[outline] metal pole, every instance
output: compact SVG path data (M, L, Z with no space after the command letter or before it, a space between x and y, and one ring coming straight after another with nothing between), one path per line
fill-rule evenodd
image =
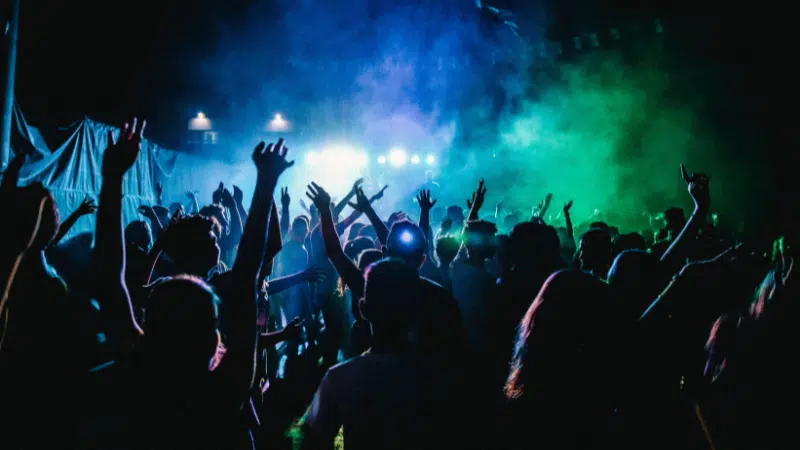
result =
M6 63L6 71L4 79L2 111L2 121L0 124L0 164L4 172L10 158L10 142L14 97L15 74L16 62L19 18L20 0L12 0L9 20L5 30L7 62Z

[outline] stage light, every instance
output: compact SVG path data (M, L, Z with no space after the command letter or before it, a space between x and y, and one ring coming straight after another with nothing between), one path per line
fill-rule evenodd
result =
M305 156L305 162L308 164L314 164L319 160L318 156L316 152L307 152Z
M191 131L210 131L212 128L212 123L203 112L198 112L196 117L191 119L188 125L188 129Z
M429 154L426 158L426 162L428 165L432 165L435 164L436 160L435 156L433 154Z
M391 150L389 156L389 160L390 164L396 167L400 167L406 164L407 159L407 155L404 149L396 148Z
M413 234L411 232L407 231L403 231L400 235L400 241L404 244L410 244L413 242L414 238Z
M382 155L377 158L377 160L378 164L382 165L386 163L387 162L387 158L384 156Z
M412 164L416 164L415 165L420 163L420 157L417 155L412 155L411 159L410 160Z
M275 132L288 131L290 127L289 123L280 113L276 113L273 119L269 122L267 126L267 130Z

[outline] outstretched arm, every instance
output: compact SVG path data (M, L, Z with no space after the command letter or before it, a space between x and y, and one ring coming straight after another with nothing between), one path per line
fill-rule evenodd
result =
M81 216L96 213L97 207L93 200L87 195L77 209L63 222L59 228L58 234L55 236L48 246L48 249L55 247L59 243Z
M424 234L428 244L427 248L428 252L427 258L431 261L434 261L434 253L435 243L433 240L433 236L432 229L430 225L430 210L434 207L437 202L437 200L431 198L430 190L421 190L417 197L417 202L420 207L420 216L419 225Z
M364 179L360 178L356 180L352 188L348 193L335 207L332 213L333 217L338 218L343 210L347 206L349 201L355 196L356 192L360 187L363 183Z
M332 214L330 207L330 195L322 188L313 182L308 187L308 191L307 196L313 201L320 213L320 224L324 245L326 255L342 278L343 282L351 289L354 298L359 298L363 295L364 279L362 274L351 260L345 255L340 243L338 234L334 226Z
M368 200L361 188L357 189L356 196L356 203L348 203L355 210L366 215L376 232L378 240L382 245L386 244L389 232L387 225L383 222L372 207L371 204L376 200L382 198L385 191L389 186L385 186L376 194Z
M253 153L253 158L258 174L248 219L246 223L232 271L234 290L228 300L230 307L228 311L232 326L228 335L227 350L222 364L228 373L227 379L231 380L233 388L245 398L250 391L255 371L255 355L258 342L257 317L257 278L264 254L267 237L267 229L272 203L272 196L280 174L294 163L286 161L286 150L281 139L275 145L262 142L257 145Z
M103 180L99 198L96 227L96 243L94 255L95 273L99 282L96 287L96 299L100 302L103 318L107 325L106 331L110 342L120 349L133 339L141 334L141 330L135 320L125 280L125 251L122 227L122 184L124 175L136 161L140 150L145 121L138 122L135 117L130 124L125 123L115 144L112 132L108 131L108 146L103 154L102 171Z
M692 244L701 225L705 222L705 217L710 209L710 196L708 186L709 180L707 176L703 174L689 174L684 165L681 165L681 171L682 177L687 184L688 190L695 204L694 211L682 230L676 239L672 243L662 257L661 260L671 273L676 273L684 264Z

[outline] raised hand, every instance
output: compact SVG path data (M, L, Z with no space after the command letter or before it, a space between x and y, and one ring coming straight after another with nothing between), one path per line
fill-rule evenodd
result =
M280 193L281 191L281 204L283 208L289 208L291 200L291 198L288 191L288 187L282 187Z
M482 206L484 202L485 196L487 190L484 186L484 180L480 178L478 185L477 190L473 192L471 200L467 198L467 206L470 211L476 210L474 211L479 211Z
M113 177L120 178L130 169L137 159L141 146L141 142L146 121L139 121L134 117L130 123L126 122L120 132L119 138L115 144L112 130L108 130L108 145L104 153L102 163L102 175L105 177Z
M226 188L224 188L221 193L221 202L223 206L230 208L234 208L236 205L236 203L232 193Z
M387 221L387 225L391 230L392 225L397 222L406 219L407 217L405 213L401 211L397 211L397 212L392 213L389 217Z
M384 193L389 186L388 185L384 185L384 187L376 194L369 200L373 201L378 200L383 198L384 194Z
M570 200L566 203L565 203L562 209L564 215L568 215L571 208L573 204L573 200Z
M77 209L77 213L81 216L95 213L97 209L97 205L96 205L94 200L87 195Z
M361 188L357 188L355 192L356 202L348 202L349 206L359 212L364 213L370 209L370 200L366 196ZM382 195L381 193L377 193L373 198L377 197L378 195Z
M695 203L695 209L704 213L708 212L710 205L709 178L707 175L699 173L689 173L683 163L680 167L682 178L687 184L688 190Z
M234 185L233 186L233 193L232 195L234 200L237 204L241 205L243 201L243 191L238 186Z
M426 211L430 211L437 202L437 200L431 200L430 190L426 190L422 189L416 198L419 205L422 210Z
M356 192L361 187L364 182L364 178L363 177L358 179L354 182L352 189L352 192Z
M266 144L262 140L255 148L252 157L258 171L259 175L265 175L271 177L278 178L285 170L294 165L294 161L287 161L286 157L288 152L288 148L284 146L284 140L280 138L276 144Z
M330 211L330 207L331 199L330 195L322 188L318 185L316 183L312 182L308 187L307 197L312 200L313 203L316 207L320 214Z
M199 194L199 192L197 191L187 190L185 194L190 200L194 201Z

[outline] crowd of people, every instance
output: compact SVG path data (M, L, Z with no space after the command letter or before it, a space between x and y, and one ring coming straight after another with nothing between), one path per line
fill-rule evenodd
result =
M294 165L283 142L256 145L252 157L258 177L248 210L241 190L220 184L207 205L187 186L188 205L141 205L142 220L122 224L123 177L138 158L145 122L133 119L108 140L102 163L102 187L96 204L90 197L62 223L51 193L40 183L18 186L25 156L18 153L1 179L0 200L6 206L0 284L0 447L11 449L54 448L109 449L538 449L639 448L690 449L772 449L792 447L790 421L796 373L791 354L796 337L791 321L796 311L791 234L749 243L708 220L710 208L709 176L679 168L695 210L687 218L681 208L668 209L666 226L651 233L620 233L611 223L585 221L573 224L570 201L563 204L556 223L546 223L553 196L548 194L529 217L484 206L488 187L480 180L465 205L437 205L436 183L429 179L415 198L416 211L380 217L375 208L386 188L367 194L360 179L339 202L312 180L303 194L281 189L280 176ZM71 224L86 214L97 214L94 236L61 242ZM311 203L302 214L292 217L291 210L302 195Z

